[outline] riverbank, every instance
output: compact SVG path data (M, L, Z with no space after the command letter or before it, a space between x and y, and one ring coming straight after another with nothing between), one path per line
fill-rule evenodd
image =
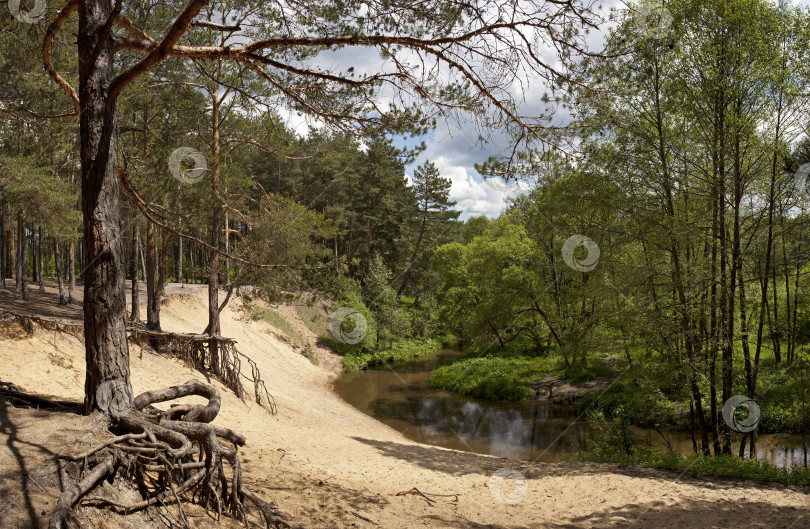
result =
M500 401L545 400L557 404L573 404L579 402L588 391L598 391L605 388L618 377L615 359L601 359L584 369L574 370L567 368L560 359L553 357L516 357L483 356L473 353L467 357L436 369L431 375L429 383L433 387L485 400Z
M343 402L330 388L341 371L340 358L312 344L319 361L317 365L278 335L283 332L267 322L254 320L231 306L222 311L222 334L237 339L240 351L255 360L280 411L275 417L249 401L242 402L216 382L222 393L222 409L216 424L241 431L249 442L241 451L246 479L295 523L311 528L359 527L410 528L576 528L653 527L666 529L690 526L810 529L810 502L805 489L747 481L707 479L631 466L583 462L533 463L455 451L416 443ZM11 499L0 510L0 526L21 528L43 523L54 504L59 483L38 472L48 469L52 451L80 451L94 440L93 419L69 413L20 409L0 400L0 441L7 455L0 459L0 496ZM82 396L84 351L79 337L38 329L33 336L0 339L0 380L14 383L24 390L76 401ZM131 352L132 378L135 393L205 377L174 360L132 346ZM161 311L164 329L183 333L205 328L205 287L185 286L182 296L171 295ZM97 527L157 527L154 522L97 511L88 518ZM289 322L298 313L295 307L276 308ZM306 340L316 340L300 322L290 322ZM216 522L194 517L197 527L216 527ZM421 497L413 489L426 493L457 495Z

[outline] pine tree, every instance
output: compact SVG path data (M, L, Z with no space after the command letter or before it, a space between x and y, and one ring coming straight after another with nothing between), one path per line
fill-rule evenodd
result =
M441 234L440 227L458 218L461 212L451 209L456 205L455 201L448 200L452 183L450 179L441 176L437 168L430 160L414 170L414 181L413 185L418 211L419 228L413 251L405 272L404 277L396 296L401 296L411 278L414 265L418 258L423 242L428 242Z

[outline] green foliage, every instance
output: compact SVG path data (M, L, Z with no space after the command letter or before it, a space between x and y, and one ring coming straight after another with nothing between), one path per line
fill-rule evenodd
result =
M521 401L527 398L530 391L530 382L538 376L538 366L525 359L490 357L463 359L437 369L431 373L429 380L431 386L487 400Z
M303 347L309 345L304 337L292 327L292 325L277 312L269 308L253 304L251 308L251 316L254 321L262 319L268 322L280 330L290 338L291 338L296 345Z
M694 478L704 475L750 479L804 486L810 485L810 469L799 467L788 469L776 466L764 461L745 459L727 455L707 456L695 454L679 455L641 446L628 454L620 451L586 450L576 455L574 459L625 464L635 464L647 467L677 471L679 475L687 473Z
M344 356L343 366L345 371L352 371L356 369L366 369L367 367L384 364L409 360L430 354L441 348L442 344L440 340L415 338L413 339L395 340L391 348L359 353L349 353Z
M595 435L586 441L587 451L595 456L601 455L605 457L616 455L630 455L636 452L638 446L642 443L641 439L633 435L630 415L620 406L614 409L611 416L606 416L600 409L589 413L588 418L595 431Z

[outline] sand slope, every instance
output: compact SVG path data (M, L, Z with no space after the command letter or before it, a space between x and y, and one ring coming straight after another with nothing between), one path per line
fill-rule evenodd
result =
M308 527L335 527L438 528L686 528L691 527L810 528L810 497L804 489L739 481L700 479L632 467L581 463L531 464L417 444L344 403L330 388L339 361L325 358L316 366L279 336L280 332L265 322L251 321L234 308L237 302L223 312L222 333L238 340L238 348L257 362L280 411L275 418L252 402L242 402L216 382L223 394L223 407L216 423L241 431L249 441L242 454L247 479L294 521ZM62 413L16 409L0 401L0 527L29 527L46 518L54 502L52 484L46 478L49 452L81 449L103 434L94 418ZM34 336L23 339L0 338L0 381L11 382L29 391L75 400L82 398L84 349L78 337L40 330ZM204 377L177 362L134 347L130 352L135 393ZM199 333L206 325L205 295L199 287L174 287L161 313L164 330ZM524 482L490 480L501 468L510 468L526 478ZM458 498L434 496L432 504L416 494L396 495L415 488L428 494L458 494ZM123 521L101 517L96 526L123 526ZM281 309L288 320L297 318L295 309ZM132 517L132 527L148 525L149 521ZM307 337L303 323L297 320L294 327Z

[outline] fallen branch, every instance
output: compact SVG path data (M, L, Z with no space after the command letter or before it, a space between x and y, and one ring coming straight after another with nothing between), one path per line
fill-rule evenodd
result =
M350 511L350 513L360 519L372 524L376 526L379 525L379 524L372 520L354 511Z
M425 499L430 505L434 504L436 501L427 496L440 497L453 497L455 502L457 503L459 494L454 493L448 494L424 493L415 487L409 490L399 492L393 495L395 496L414 495L418 495Z

